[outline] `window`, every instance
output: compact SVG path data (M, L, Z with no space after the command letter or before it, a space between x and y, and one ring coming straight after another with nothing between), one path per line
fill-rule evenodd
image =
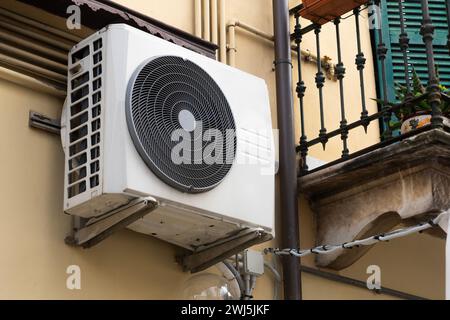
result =
M382 11L383 39L388 49L386 65L388 88L388 98L391 102L395 100L394 87L394 82L398 82L404 84L404 72L403 55L399 46L400 24L400 20L397 0L382 0ZM427 83L427 57L420 30L422 19L421 0L407 0L403 2L404 10L406 30L410 40L408 56L410 65L413 66L423 83ZM434 46L435 60L438 67L441 83L450 89L450 57L449 50L447 46L447 37L448 31L445 0L429 0L430 11L433 23L435 27ZM378 63L378 74L381 75L380 63L377 59ZM375 43L379 43L375 32ZM381 79L378 80L379 86L381 89Z

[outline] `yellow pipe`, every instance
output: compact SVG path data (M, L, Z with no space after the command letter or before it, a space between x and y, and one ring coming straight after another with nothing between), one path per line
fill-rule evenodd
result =
M211 42L215 43L213 44L218 44L218 5L217 0L210 0L211 12Z
M226 64L227 62L226 33L225 11L226 9L226 0L218 0L218 4L219 8L218 7L219 21L219 57L221 62Z
M210 33L210 4L209 0L203 0L203 39L207 41L209 41L211 40Z
M202 0L194 0L194 16L195 24L194 22L195 27L194 32L195 36L201 38L202 36Z

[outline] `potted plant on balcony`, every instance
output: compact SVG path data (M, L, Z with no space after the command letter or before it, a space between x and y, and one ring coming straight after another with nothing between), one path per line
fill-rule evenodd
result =
M303 5L299 13L303 17L317 24L321 25L333 20L338 17L368 2L368 0L303 0L301 5Z
M390 121L390 127L391 131L400 130L401 134L404 134L411 131L425 126L430 125L432 116L432 108L428 101L424 98L420 103L413 105L406 104L394 112L397 119ZM426 93L426 88L421 81L414 68L412 74L412 83L411 94L412 98L419 97ZM397 100L404 103L408 98L408 92L407 87L399 83L395 83L395 92ZM450 102L443 99L440 106L442 112L444 117L444 125L450 125ZM448 94L450 90L443 85L439 85L439 88L442 93ZM393 105L398 104L398 102L388 102L389 105ZM379 99L375 100L382 105L383 101Z

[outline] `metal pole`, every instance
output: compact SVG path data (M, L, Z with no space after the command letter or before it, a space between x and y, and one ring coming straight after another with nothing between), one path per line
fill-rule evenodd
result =
M432 109L432 113L431 126L434 128L443 128L443 123L442 112L440 107L441 103L441 92L439 86L439 81L437 77L433 45L433 41L435 29L431 18L428 0L421 0L422 16L423 18L420 33L422 35L426 50L428 77L428 86L427 90L429 93L428 100Z
M297 176L295 147L294 126L292 83L292 71L288 0L273 0L273 14L275 37L275 63L279 136L279 162L280 195L281 209L281 232L277 233L282 235L282 247L289 248L299 248L299 226L297 196ZM292 257L283 257L282 261L283 265L284 297L287 300L301 300L301 283L300 260Z

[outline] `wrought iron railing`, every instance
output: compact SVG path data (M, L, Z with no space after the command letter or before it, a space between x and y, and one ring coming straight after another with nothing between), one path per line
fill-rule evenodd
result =
M315 81L318 98L318 105L320 117L320 128L319 133L314 139L308 139L305 128L307 117L304 98L307 91L302 70L302 40L305 33L314 32L316 45L317 57L321 57L320 36L322 27L313 23L305 27L301 27L299 12L301 5L291 10L295 17L295 27L292 38L296 45L298 76L296 91L299 100L301 136L297 150L301 158L301 176L328 166L353 158L427 130L438 128L444 130L449 130L444 126L441 101L450 101L450 97L440 89L435 63L433 44L434 27L430 14L429 0L415 0L421 2L422 22L419 31L426 49L428 84L426 92L418 96L412 95L411 65L409 61L409 40L404 13L404 4L409 0L398 0L398 12L400 23L400 33L398 41L403 57L404 81L407 92L405 100L394 103L390 102L388 98L388 84L386 70L386 57L388 50L383 38L383 27L379 12L378 15L376 33L376 57L379 61L380 66L379 71L381 99L379 99L380 106L379 111L373 114L368 113L365 80L364 76L365 72L366 58L362 51L360 13L369 6L378 9L373 11L376 15L382 4L381 0L369 1L368 5L357 8L353 11L356 34L357 47L355 66L359 74L361 105L361 111L359 119L350 123L346 117L346 100L344 94L344 85L346 70L343 62L341 49L342 43L340 29L341 17L329 23L335 23L337 62L335 69L335 76L339 85L339 97L340 111L339 128L329 132L325 125L324 93L325 77L321 59L317 59L317 72L315 76ZM414 107L426 100L431 107L431 124L411 131L405 134L394 133L391 129L390 122L394 113L405 106ZM310 148L321 144L325 150L329 140L339 136L342 141L342 157L319 168L309 169L307 158ZM349 131L363 127L366 133L369 126L378 120L383 131L381 142L375 144L353 153L349 149ZM450 0L445 0L447 11L447 24L450 25ZM450 34L447 43L450 49Z

